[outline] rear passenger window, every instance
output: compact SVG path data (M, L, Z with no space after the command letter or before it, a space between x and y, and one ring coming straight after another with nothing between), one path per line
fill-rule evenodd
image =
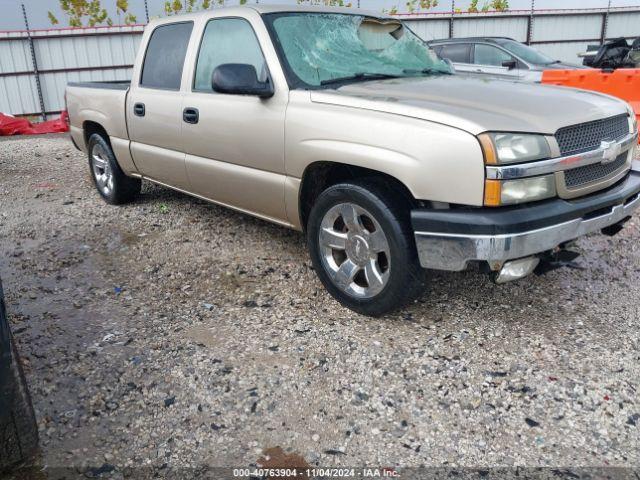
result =
M470 50L471 52L470 44L450 44L448 45L444 45L440 53L439 54L442 58L446 58L455 63L470 63Z
M192 22L177 23L159 26L153 32L148 44L143 66L140 85L144 87L171 90L179 90L187 48L193 26Z
M204 32L197 61L194 85L194 91L212 91L212 76L214 69L223 64L234 63L253 65L260 81L265 81L268 75L265 60L253 29L249 22L243 19L235 18L223 18L209 21Z

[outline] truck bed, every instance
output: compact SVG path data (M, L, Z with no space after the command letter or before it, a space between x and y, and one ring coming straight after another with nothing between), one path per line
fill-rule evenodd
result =
M69 82L67 85L72 87L87 88L110 89L113 90L128 90L131 82L127 80L123 81L105 81L97 82L99 81L79 82Z
M125 110L130 81L102 81L98 82L69 82L66 89L66 100L69 117L71 137L79 148L86 151L86 139L84 135L87 121L97 122L112 140L112 143L122 143L123 148L128 147L128 134L126 125Z

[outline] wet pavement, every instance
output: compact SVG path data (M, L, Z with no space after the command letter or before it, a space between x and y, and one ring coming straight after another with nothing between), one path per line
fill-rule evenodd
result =
M577 242L582 255L573 266L499 287L479 273L433 273L425 295L408 308L379 319L366 318L340 307L324 290L312 270L302 235L162 188L146 185L139 202L116 208L103 203L90 183L86 159L62 136L0 141L0 272L5 286L12 325L22 353L38 419L45 476L60 478L59 466L89 478L99 472L116 476L140 467L160 476L175 470L249 466L277 447L312 466L624 466L640 466L640 302L640 222L636 215L615 238L594 235Z

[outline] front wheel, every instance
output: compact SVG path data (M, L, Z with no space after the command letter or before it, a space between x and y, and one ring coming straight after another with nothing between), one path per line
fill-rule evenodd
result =
M423 291L425 274L418 261L415 244L408 220L408 207L379 182L373 181L342 183L330 187L320 194L310 213L307 229L307 241L314 267L326 289L341 303L352 310L366 315L377 316L400 307L416 297Z

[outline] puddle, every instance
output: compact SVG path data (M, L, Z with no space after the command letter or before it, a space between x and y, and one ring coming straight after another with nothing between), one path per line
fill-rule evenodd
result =
M285 480L306 480L309 478L303 470L311 468L307 461L300 455L296 453L286 453L280 446L268 448L263 451L263 456L256 461L259 468L270 469L277 469L290 470L297 469L294 475L288 476L278 476L278 478Z

